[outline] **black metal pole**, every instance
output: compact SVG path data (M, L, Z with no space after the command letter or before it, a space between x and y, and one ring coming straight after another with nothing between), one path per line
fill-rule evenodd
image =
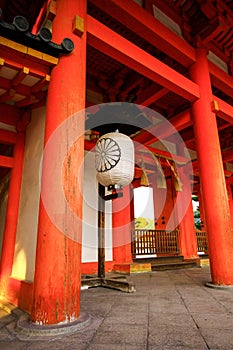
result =
M100 278L104 278L105 276L105 201L103 198L105 194L105 187L103 186L99 183L98 186L98 277Z

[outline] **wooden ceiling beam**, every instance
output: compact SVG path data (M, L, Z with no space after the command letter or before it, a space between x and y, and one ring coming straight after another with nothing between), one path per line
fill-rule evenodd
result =
M223 152L222 151L222 156L223 162L229 162L233 160L233 149L229 149L231 150L227 150Z
M87 18L88 44L101 51L105 54L109 56L151 80L190 101L195 101L199 96L199 89L198 85L163 63L154 57L138 47L104 25L90 16L88 14Z
M180 113L175 116L169 120L169 122L164 123L162 122L159 124L153 127L149 130L145 132L134 137L134 140L141 144L147 145L157 141L157 140L161 140L166 138L175 133L184 129L192 124L191 115L190 109L185 111Z
M16 126L16 124L18 120L22 114L22 110L21 109L11 105L5 104L0 103L0 112L1 110L0 117L0 122L10 125Z
M6 130L4 130L0 129L0 143L5 144L15 144L17 139L17 134L13 132Z
M163 88L158 91L158 86L154 87L148 87L139 98L137 101L138 104L145 106L149 106L151 105L164 96L169 92L169 90L165 88Z
M212 111L216 113L218 117L222 118L223 119L228 122L228 123L233 124L233 106L232 106L215 96L213 96L214 100L212 104Z
M15 86L19 85L24 78L28 75L29 75L29 68L25 67L23 67L11 81L11 85L15 87Z
M8 168L12 168L14 165L14 158L12 157L4 156L0 155L0 167Z
M126 0L122 1L116 0L90 0L94 5L98 7L144 39L148 41L153 45L183 65L188 67L196 61L195 52L191 45L190 45L174 33L158 20L141 7L139 11L138 5L132 0Z
M233 77L228 74L225 72L220 68L213 63L213 62L210 61L208 62L211 79L212 84L217 88L222 91L227 95L229 96L233 96Z
M23 69L23 67L28 67L30 70L30 74L40 77L44 77L46 74L50 74L50 69L55 65L48 62L40 60L36 61L34 57L25 55L25 53L18 52L10 49L1 44L1 39L0 42L1 56L0 58L4 60L4 65L5 65L11 68L19 70Z
M2 103L6 102L10 100L15 96L16 92L14 89L10 88L10 89L5 92L5 93L0 96L0 103Z

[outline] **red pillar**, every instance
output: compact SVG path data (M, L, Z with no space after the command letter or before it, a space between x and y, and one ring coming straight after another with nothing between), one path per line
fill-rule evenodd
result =
M197 252L197 240L195 228L194 217L192 202L192 191L190 179L190 171L193 170L189 167L184 167L180 169L179 173L181 181L183 185L182 188L181 197L179 197L178 210L180 211L179 216L181 218L180 225L180 245L181 255L183 255L185 260L192 259L199 259ZM179 155L185 156L185 152L184 143L179 143L177 146L177 150Z
M17 229L18 215L19 210L20 196L22 177L24 157L25 135L26 126L28 125L30 118L28 113L25 113L22 118L18 125L18 130L17 139L16 143L14 147L14 165L11 172L10 182L5 225L3 242L2 249L0 269L1 289L1 293L7 297L7 281L9 276L11 275L14 257L15 245Z
M212 94L211 85L206 54L206 50L199 48L196 50L197 62L192 66L190 71L192 79L199 85L200 91L200 98L192 104L193 123L198 159L201 187L209 245L209 250L212 280L213 284L220 285L233 285L233 238L230 215L229 205L222 161L221 150L219 141L217 124L215 115L211 110Z
M70 322L76 320L80 314L81 249L82 213L82 167L84 155L84 113L79 112L85 108L85 98L86 88L85 84L86 68L86 29L80 37L72 33L72 21L76 15L84 20L84 28L86 28L86 0L57 0L57 13L53 23L53 41L60 43L66 36L74 42L75 47L73 52L69 55L60 57L58 65L53 69L49 86L47 102L45 138L45 151L51 146L51 142L58 131L62 130L52 148L55 160L51 156L50 163L46 158L43 165L42 186L42 198L40 204L37 247L34 288L34 295L31 321L44 325ZM59 195L64 202L59 209L59 203L60 199ZM53 203L55 208L53 213L51 207ZM73 139L76 133L77 140ZM55 168L60 164L60 169ZM78 112L78 118L74 117ZM54 175L52 169L56 169ZM74 143L70 144L72 139ZM58 190L60 185L62 189Z
M229 200L230 212L231 217L232 229L233 227L233 185L232 185L228 183L227 186L228 196Z
M200 215L201 225L201 229L202 231L206 231L205 218L204 210L203 205L203 201L202 197L201 192L199 189L198 194L199 207Z
M189 200L189 203L184 214L182 214L183 217L180 223L180 243L181 255L183 255L185 260L192 259L198 259L197 250L197 241L194 222L194 218L192 202L191 191L190 189L187 185L183 187L182 197L183 196L185 197L184 201ZM181 180L183 183L183 177L184 177L188 176L180 170ZM182 209L182 203L183 201L181 199L181 211Z
M113 241L113 259L116 264L122 263L127 263L132 262L131 245L131 220L132 222L131 213L131 195L130 186L123 187L123 197L112 200L112 219Z

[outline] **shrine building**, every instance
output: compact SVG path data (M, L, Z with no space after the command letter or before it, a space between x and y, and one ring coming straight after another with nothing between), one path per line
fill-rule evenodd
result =
M70 323L79 319L81 286L90 283L110 283L115 288L119 283L105 279L108 273L128 274L152 271L169 261L170 266L202 266L203 257L209 260L212 286L233 286L233 2L229 0L51 0L0 0L0 255L0 297L30 313L31 321L42 326ZM200 228L195 227L192 198L197 200L200 212ZM124 182L128 168L131 168L130 181ZM108 171L116 171L114 178ZM127 153L132 144L132 154Z

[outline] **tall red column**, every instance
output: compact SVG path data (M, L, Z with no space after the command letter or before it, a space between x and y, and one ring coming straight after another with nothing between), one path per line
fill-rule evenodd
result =
M193 208L192 203L191 192L189 188L184 188L183 191L185 192L181 194L189 199L189 204L185 210L184 216L183 217L180 223L180 245L181 253L184 257L185 260L192 259L198 259L197 250L197 241L194 223L194 219ZM187 176L184 174L182 174L182 176ZM182 177L181 180L182 182ZM182 202L181 205L182 207Z
M179 217L181 218L180 225L180 245L181 255L183 255L185 260L192 259L199 259L197 252L197 240L194 221L194 216L192 202L192 191L190 179L190 172L193 170L189 167L184 166L179 170L180 179L183 185L180 194L177 205L179 212ZM178 143L177 148L178 154L185 156L185 152L184 143Z
M5 225L1 259L0 270L1 293L7 297L7 281L9 276L11 275L14 257L15 245L17 229L18 215L19 210L20 196L22 177L24 157L25 133L26 127L30 119L29 114L25 113L21 120L18 124L18 130L17 139L16 143L14 147L14 165L11 172L10 182Z
M229 201L230 211L231 218L232 228L233 226L233 185L229 184L227 184L227 188Z
M196 51L197 58L197 62L192 66L190 71L192 79L199 85L200 91L200 98L192 104L193 123L198 159L201 187L209 245L209 249L212 283L218 285L233 285L233 238L229 206L221 154L221 150L219 141L217 124L215 115L211 110L212 94L211 85L206 54L206 50L198 47Z
M203 201L200 189L198 192L199 209L200 213L201 227L202 231L206 231L205 218L204 210L203 205Z
M53 23L53 41L60 43L66 37L70 38L76 46L71 54L60 57L58 65L53 69L49 86L47 102L45 138L45 152L49 152L43 163L42 191L39 214L38 233L34 287L34 295L31 319L35 323L43 325L66 323L76 320L80 314L81 251L82 213L82 168L84 157L84 112L79 112L85 108L86 80L86 0L57 0L57 13ZM76 14L84 23L84 32L76 36L72 29L72 23ZM59 201L63 203L59 208ZM60 169L57 169L58 164L60 164Z
M115 263L126 263L132 262L131 245L131 197L130 186L123 187L123 197L112 200L112 219L113 241L113 259Z

